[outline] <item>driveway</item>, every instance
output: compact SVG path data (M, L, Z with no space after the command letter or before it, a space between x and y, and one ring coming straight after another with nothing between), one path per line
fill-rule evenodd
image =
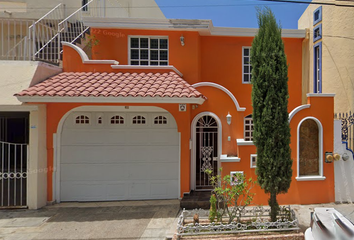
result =
M98 240L133 239L165 239L167 235L172 235L176 225L175 221L179 211L179 200L158 200L156 201L131 201L109 202L81 203L63 203L45 207L39 210L0 210L0 240L74 240L93 239Z

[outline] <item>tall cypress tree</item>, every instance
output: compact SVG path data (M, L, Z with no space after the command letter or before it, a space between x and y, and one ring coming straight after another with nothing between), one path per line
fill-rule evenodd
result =
M271 217L272 221L276 221L279 209L277 198L277 194L286 193L290 186L292 174L292 161L290 153L290 129L288 119L288 69L284 46L281 36L281 28L277 23L273 13L268 7L264 9L258 9L257 15L259 28L258 32L253 41L251 50L252 80L253 87L252 92L254 129L253 138L255 144L257 148L257 166L256 170L258 182L263 190L270 195L269 204L271 208Z

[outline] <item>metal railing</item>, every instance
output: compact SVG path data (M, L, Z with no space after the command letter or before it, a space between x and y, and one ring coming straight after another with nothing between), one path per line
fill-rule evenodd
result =
M27 169L28 159L28 144L18 144L0 141L0 194L0 208L7 207L19 207L27 205L27 179L28 173Z
M57 63L57 52L55 48L50 44L57 36L57 28L58 24L64 17L64 5L60 3L50 11L34 23L30 28L29 34L29 38L32 44L32 60L42 60Z
M61 41L73 43L81 43L81 39L85 38L85 34L89 32L89 27L83 23L83 17L94 17L117 16L128 17L128 11L119 4L111 9L105 4L111 4L113 3L103 1L91 0L87 3L65 18L65 4L59 4L42 17L36 21L28 21L27 25L16 19L0 19L1 48L0 55L0 59L15 60L41 60L58 64L61 60L62 48ZM13 23L20 24L21 34L15 35L15 39L10 39L10 33L17 30L18 27L11 27Z
M63 51L61 43L63 41L74 43L80 39L85 37L85 33L88 33L89 27L84 24L82 20L83 16L102 17L101 13L100 8L97 7L96 1L90 0L84 5L80 8L74 12L58 24L58 38L57 45L59 59ZM95 2L96 6L89 7L91 4L92 6Z
M29 28L34 22L33 20L19 19L10 19L4 18L0 20L0 60L30 60L29 55L30 57L30 50L28 47L28 40Z
M336 113L335 115L335 119L337 119L341 120L341 134L342 142L345 143L346 143L347 150L350 150L353 154L353 158L354 156L354 113L351 113L351 110L350 112L344 113Z

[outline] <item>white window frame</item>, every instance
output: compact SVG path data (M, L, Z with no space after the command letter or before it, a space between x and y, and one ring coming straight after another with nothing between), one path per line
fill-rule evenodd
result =
M253 122L253 118L248 116L251 116L249 115L245 117L244 118L244 139L245 141L249 141L252 142L253 140L253 131L255 130L252 130ZM246 130L246 124L246 120L251 120L252 122L252 124L248 124L247 125L251 126L250 127L250 129L248 130ZM246 132L249 132L250 134L250 136L248 137L246 137ZM245 139L247 138L250 138L250 140Z
M128 37L128 65L132 65L131 62L132 61L139 61L139 64L142 59L131 59L131 38L148 38L148 48L145 49L148 50L148 59L145 60L148 62L148 65L133 65L136 66L168 66L169 64L169 40L168 36L151 36L131 35L129 36ZM150 50L158 50L158 51L162 50L166 50L167 52L167 60L151 60L150 57ZM167 39L167 49L161 49L159 48L155 49L151 49L150 46L150 40L153 39ZM158 62L159 64L157 65L151 65L151 62ZM161 62L167 62L167 65L160 65L160 61ZM142 48L138 47L140 48L135 48L140 50Z
M250 168L256 168L257 164L257 154L250 154ZM254 165L252 164L253 162L252 163L252 158L256 158L256 164Z
M251 47L249 46L243 46L242 49L242 83L245 84L250 84L251 82L251 64L249 63L246 64L244 61L244 57L249 57L249 60L251 56L250 52L251 54ZM244 54L244 50L247 49L249 50L249 56L245 56ZM249 69L249 73L244 73L244 68L246 65ZM245 75L245 74L249 76L249 81L245 81L244 77Z
M299 181L310 181L325 180L326 178L323 174L323 128L321 123L317 118L313 117L304 117L299 123L297 129L297 175L296 180ZM319 143L319 175L307 176L301 176L299 175L300 169L299 163L300 159L300 130L301 124L306 120L310 120L308 119L314 120L317 124L319 137L318 135Z
M230 184L232 185L236 185L244 183L243 182L243 181L236 184L232 181L232 178L233 174L237 174L238 173L242 175L243 177L244 175L244 171L230 171Z

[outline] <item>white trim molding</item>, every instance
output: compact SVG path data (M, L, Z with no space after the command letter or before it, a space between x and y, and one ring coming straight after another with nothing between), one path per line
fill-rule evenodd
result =
M234 103L237 110L238 111L244 111L247 109L245 108L240 106L236 98L228 89L221 85L211 82L200 82L192 85L192 87L196 88L201 87L207 86L208 87L213 87L223 91L224 92L231 98Z
M38 105L26 104L22 104L24 105L0 105L0 111L13 112L18 112L22 111L25 112L34 111L38 111Z
M311 105L309 104L304 104L306 105L301 105L293 109L289 114L289 121L288 119L289 123L293 117L300 111L304 109L310 108Z
M303 118L298 124L297 129L297 175L296 180L299 181L309 181L320 180L324 180L325 178L323 175L323 127L321 123L317 118L311 116ZM319 151L319 175L310 176L306 175L306 176L299 176L300 168L299 164L300 158L300 130L301 124L306 120L311 120L315 121L318 127L318 131Z
M243 139L236 139L236 142L238 146L253 146L254 144L254 142L252 141L246 141Z
M181 77L183 77L183 74L177 69L172 65L162 66L164 65L157 66L135 65L111 65L112 69L124 69L141 70L160 70L158 69L165 70L171 70L175 72Z
M296 177L294 178L298 181L319 181L324 180L327 178L323 176L304 176L302 177Z
M228 162L240 162L241 159L239 157L235 156L229 157L225 154L221 154L223 155L220 155L220 161L221 163Z
M71 43L62 41L62 45L65 46L71 47L73 49L78 53L81 58L83 64L101 64L114 65L118 65L119 63L118 61L114 60L90 60L87 55L82 49L75 45Z
M218 126L218 148L217 146L218 152L217 154L218 158L218 170L221 166L220 161L220 157L222 149L222 124L219 117L214 113L210 112L202 112L198 114L197 114L192 121L191 126L191 140L192 144L191 159L191 163L190 170L191 168L190 177L191 177L190 182L191 190L195 190L196 188L196 142L195 138L196 134L196 125L199 119L204 116L209 116L213 117L216 121Z
M335 94L327 93L307 93L307 95L306 93L307 97L335 97Z
M216 36L227 36L250 37L254 37L257 33L259 29L253 28L243 28L221 27L214 27L211 20L180 19L153 19L131 18L105 18L89 17L85 17L83 21L86 25L90 27L107 29L107 28L130 29L149 29L153 30L186 31L190 31L199 32L200 35L205 36L211 35ZM306 34L306 29L282 29L282 38L305 38Z
M201 105L205 100L203 97L195 98L189 98L185 97L181 98L177 97L66 97L36 96L17 96L17 99L22 102L54 102L58 103L61 102L84 103L164 103L197 104Z

